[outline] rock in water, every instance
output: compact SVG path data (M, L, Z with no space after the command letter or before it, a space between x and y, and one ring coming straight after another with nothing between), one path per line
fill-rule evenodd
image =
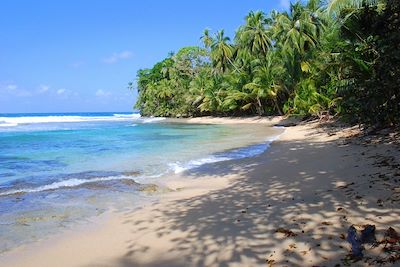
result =
M148 193L155 193L159 191L159 187L157 185L153 184L144 184L146 185L141 185L139 189L139 191L145 192Z
M142 173L139 171L126 171L128 172L124 172L123 175L127 176L131 176L135 177L140 175Z

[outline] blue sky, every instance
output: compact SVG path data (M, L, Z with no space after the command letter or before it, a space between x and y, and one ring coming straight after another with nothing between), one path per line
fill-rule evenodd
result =
M268 12L273 9L281 10L288 7L288 0L278 0L274 1L262 0L231 1L225 0L180 1L176 0L164 1L147 0L143 1L123 0L1 0L0 8L0 113L29 112L118 111L131 111L135 100L135 94L127 89L128 82L133 81L137 70L141 68L151 67L154 63L165 58L170 51L177 51L181 46L200 45L199 38L206 27L214 31L224 29L231 38L249 10L261 10Z

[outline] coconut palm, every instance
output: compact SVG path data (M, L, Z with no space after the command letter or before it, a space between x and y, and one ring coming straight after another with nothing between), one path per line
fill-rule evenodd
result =
M179 114L198 115L207 114L212 115L269 114L286 113L306 115L321 115L327 111L351 115L355 114L364 121L371 121L370 114L385 121L398 121L398 89L397 74L398 48L398 35L400 7L399 0L298 0L285 12L272 11L268 16L259 11L248 13L244 22L237 32L235 38L232 42L222 29L214 35L206 28L201 39L206 49L188 47L147 69L138 72L136 85L139 95L136 106L144 115L160 115L171 116ZM369 112L370 107L375 105L375 112Z
M316 14L315 10L311 10L304 6L299 2L291 5L289 13L285 12L278 15L276 18L273 26L274 36L278 41L278 45L282 46L281 49L290 52L295 51L301 54L305 53L308 50L316 46L318 42L318 35L322 24L321 23Z
M263 12L259 11L255 12L251 11L246 17L246 23L239 30L236 37L237 41L241 43L241 47L249 50L252 54L258 55L265 56L267 53L272 43L271 35L269 33L267 29L268 24L268 20Z
M230 38L226 36L225 37L224 30L221 30L216 33L216 37L211 45L211 57L213 65L216 71L222 73L226 71L229 67L229 66L233 66L237 71L237 69L233 62L234 48L229 42L230 42Z
M343 9L346 8L351 8L356 9L361 7L364 5L374 5L378 3L380 1L376 0L330 0L327 9L328 13L338 12Z
M265 106L264 100L268 102L273 104L273 108L281 115L283 114L281 107L280 98L281 93L284 91L285 87L280 81L280 80L284 73L283 65L279 61L275 53L268 53L265 61L260 65L259 65L254 68L254 76L251 82L247 83L244 87L245 89L250 90L250 94L257 100L252 104L257 106L256 108L260 116L265 112L263 106Z
M206 28L203 33L203 34L200 39L202 41L205 48L210 48L212 44L214 41L212 37L210 35L209 30L210 29Z

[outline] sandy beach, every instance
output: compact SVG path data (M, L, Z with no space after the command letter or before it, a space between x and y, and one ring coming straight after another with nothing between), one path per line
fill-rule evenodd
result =
M116 266L120 267L137 266L304 266L376 266L382 263L388 266L399 266L400 261L389 263L390 254L382 252L382 245L375 248L365 244L364 259L353 263L349 257L350 245L345 239L349 226L354 225L359 229L366 224L375 225L377 241L382 240L386 229L390 226L400 232L400 156L397 135L358 136L358 127L322 126L316 122L301 123L295 126L289 122L285 132L265 153L256 157L208 164L165 180L163 186L169 187L173 192L159 194L160 198L157 202L139 209L122 212L109 212L93 219L88 223L38 242L24 246L0 255L0 266L36 267L51 266ZM198 118L186 120L191 123L254 123L280 124L280 118L251 118L241 119L213 118Z

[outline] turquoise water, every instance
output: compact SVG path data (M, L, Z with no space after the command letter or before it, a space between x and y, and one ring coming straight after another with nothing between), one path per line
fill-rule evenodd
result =
M140 192L140 187L147 183L156 183L166 175L185 171L208 163L254 156L263 152L268 146L268 141L281 131L271 128L255 129L231 125L208 125L172 123L162 118L143 118L133 113L75 113L73 114L0 114L0 252L7 250L25 242L37 239L64 227L101 213L110 208L119 209L136 206L152 197Z

